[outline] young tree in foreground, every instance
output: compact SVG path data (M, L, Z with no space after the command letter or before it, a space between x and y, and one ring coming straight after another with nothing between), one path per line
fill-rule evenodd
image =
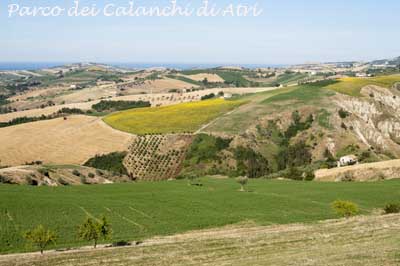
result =
M40 225L34 229L29 231L24 234L24 238L29 241L31 242L39 248L41 254L43 254L44 249L49 245L51 244L55 244L57 237L56 233L50 230L45 228L41 225Z
M104 216L99 220L98 221L88 217L80 227L79 225L78 232L79 238L80 238L87 241L93 241L94 247L95 249L97 246L97 244L100 239L107 239L111 236L112 230L111 231L111 226L107 219Z
M245 186L248 182L248 178L246 177L239 177L235 180L241 185L241 187L240 191L243 192L245 191Z

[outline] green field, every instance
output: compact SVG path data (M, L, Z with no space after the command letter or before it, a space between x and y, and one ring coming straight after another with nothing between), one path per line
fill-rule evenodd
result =
M210 100L190 103L184 103L175 105L151 108L143 108L130 110L112 114L104 118L104 121L112 127L119 130L135 134L143 134L156 133L160 134L165 133L175 133L194 132L199 129L202 125L207 123L221 115L239 106L245 102L243 101L228 101L221 99Z
M356 201L363 213L370 213L376 208L381 208L387 203L400 201L400 181L389 181L373 183L330 183L251 180L248 187L249 193L238 192L239 186L234 180L202 179L203 187L188 186L187 180L153 183L149 182L125 184L64 187L37 187L0 185L0 253L5 253L31 250L24 242L21 233L41 223L58 232L57 248L90 244L77 240L76 229L87 215L99 216L103 214L108 216L113 226L113 240L136 240L158 235L169 235L190 230L218 227L250 220L262 225L312 222L336 217L330 208L330 203L337 199Z
M318 102L322 99L326 97L332 96L334 93L326 89L327 86L331 86L336 83L333 81L324 81L303 85L299 85L294 87L289 91L284 93L278 94L263 101L263 104L267 104L290 101L304 104L308 103Z
M307 75L309 74L299 73L285 73L281 75L276 78L275 83L287 85L287 84L291 84L296 83L301 80L309 76Z
M332 84L326 88L336 91L340 93L345 94L352 96L360 96L360 92L362 88L368 85L375 85L383 87L388 88L394 85L395 83L400 82L400 75L389 75L385 76L381 76L370 78L346 78L340 79L338 83Z

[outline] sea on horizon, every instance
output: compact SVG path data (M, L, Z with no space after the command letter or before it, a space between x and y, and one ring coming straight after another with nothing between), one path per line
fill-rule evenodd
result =
M104 63L100 62L99 64L111 65L112 66L131 69L141 69L157 67L161 67L179 69L186 70L191 69L212 68L224 66L239 66L248 68L252 68L283 67L284 65L253 64L216 64L194 63ZM3 71L31 70L38 70L47 68L51 68L65 65L70 64L74 64L71 62L0 62L0 70Z

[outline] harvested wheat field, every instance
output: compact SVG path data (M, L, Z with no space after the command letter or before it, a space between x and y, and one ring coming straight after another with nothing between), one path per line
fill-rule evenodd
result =
M217 82L215 83L222 82L223 84L224 80L219 75L215 74L205 73L200 73L202 74L186 75L182 75L188 78L196 81L200 81L200 82L207 78L208 82Z
M148 240L137 246L121 248L106 248L102 247L97 250L88 247L80 250L61 252L49 251L44 257L36 253L13 255L7 255L0 257L0 265L17 265L21 266L30 265L42 266L59 265L67 266L92 265L195 265L321 265L339 266L350 265L355 266L400 265L400 249L399 244L400 215L389 215L387 216L368 216L349 219L327 221L314 224L302 224L271 226L261 226L251 223L240 224L212 230L196 231L169 237L161 237Z
M195 87L199 87L198 86L182 81L174 79L168 78L164 78L162 79L158 79L153 81L149 81L147 82L149 87L150 87L157 91L164 91L170 89L187 89Z
M63 108L77 108L83 110L90 110L92 106L93 105L99 102L100 101L95 101L91 102L85 102L69 104L60 105L52 106L44 108L38 108L27 110L9 113L4 114L0 114L0 122L7 122L13 119L21 117L38 117L44 115L49 115L53 114L57 112Z
M11 166L20 165L25 163L39 160L45 163L64 164L80 164L97 154L101 154L126 150L133 136L128 134L114 130L106 125L99 118L79 115L80 116L70 116L66 121L61 118L24 124L0 129L0 156L1 164Z

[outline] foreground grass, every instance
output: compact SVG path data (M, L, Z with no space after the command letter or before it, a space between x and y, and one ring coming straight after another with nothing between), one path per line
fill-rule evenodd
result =
M173 133L194 132L199 129L202 125L207 123L221 115L239 106L245 102L243 101L226 101L222 99L210 100L190 103L186 103L169 106L150 108L145 108L130 110L112 114L104 118L104 121L112 127L119 130L135 134L164 133Z
M330 209L331 202L337 199L350 200L358 203L364 215L376 208L382 208L386 203L399 201L400 195L400 181L392 181L373 183L321 183L285 182L258 180L252 180L248 188L252 192L244 193L238 192L239 187L234 180L229 179L225 180L203 179L203 187L189 187L186 181L176 181L166 182L65 187L52 187L0 186L0 253L28 251L33 249L26 246L21 236L22 232L42 224L58 232L57 248L87 245L88 243L79 241L76 236L77 226L88 216L98 216L106 214L113 226L113 241L122 240L139 240L158 235L170 235L191 230L218 227L250 220L262 225L304 222L313 222L337 217Z
M394 85L395 83L400 82L400 75L389 75L385 76L381 76L370 78L346 78L340 79L338 83L333 84L327 87L327 88L343 94L347 94L348 95L357 97L361 95L360 92L362 88L368 85L374 85L383 87L388 88Z
M71 265L77 266L84 265L119 265L123 266L138 265L270 265L335 265L339 266L348 265L370 266L383 265L400 265L400 249L399 244L400 215L391 215L389 216L375 216L359 217L347 220L339 220L305 225L301 224L273 226L260 226L250 223L209 230L196 231L174 236L149 239L139 246L120 248L109 248L97 250L91 249L61 253L49 252L44 257L39 254L0 256L0 265L36 266Z

